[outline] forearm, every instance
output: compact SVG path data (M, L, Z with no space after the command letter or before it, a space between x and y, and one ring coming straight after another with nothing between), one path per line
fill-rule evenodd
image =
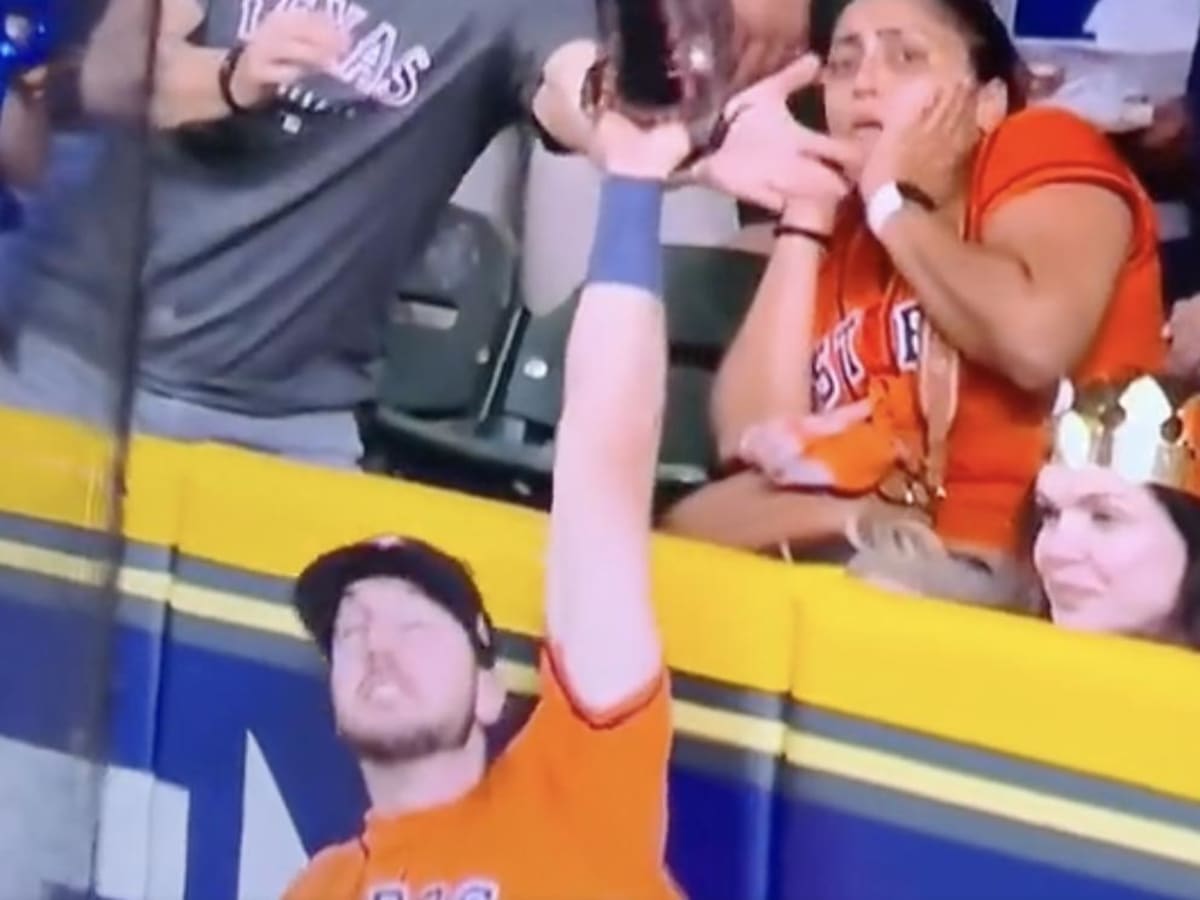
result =
M548 582L547 631L560 653L572 691L589 709L604 710L624 701L648 682L661 666L661 650L650 602L650 517L665 389L667 359L664 314L648 271L662 267L657 235L662 190L648 188L632 203L612 203L611 184L605 184L591 274L577 310L567 348L564 407L556 438Z
M811 352L817 282L821 251L818 243L798 236L778 239L750 310L721 367L714 390L713 413L722 457L735 456L741 436L748 427L781 416L801 416L810 411Z
M653 489L664 396L666 356L662 303L637 289L621 285L591 285L583 293L570 337L564 381L564 407L556 445L556 484L584 486L584 493L604 493L606 487L614 487L625 497L634 498L629 505L644 506L648 516Z
M595 43L589 40L577 40L558 49L546 63L542 76L542 82L533 98L532 113L540 125L561 147L596 159L594 121L583 111L583 86L589 69L596 59L597 49Z
M881 239L895 265L920 301L923 312L948 341L967 357L997 371L1024 387L1040 389L1056 375L1041 371L1044 366L1030 358L1030 350L1045 334L1050 304L1039 295L1026 267L1015 257L979 244L963 241L945 221L922 210L909 207L896 214L884 227Z
M156 72L156 85L151 107L152 120L156 128L168 129L218 120L231 116L231 109L222 97L219 85L219 73L228 50L224 48L199 47L182 40L174 39L160 47Z

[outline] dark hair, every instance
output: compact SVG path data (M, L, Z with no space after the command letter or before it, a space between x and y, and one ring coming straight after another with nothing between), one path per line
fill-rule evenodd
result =
M1185 542L1186 554L1185 568L1176 597L1177 618L1188 647L1200 649L1200 500L1177 490L1150 484L1149 489ZM1042 518L1036 505L1035 492L1030 490L1021 521L1021 536L1020 547L1024 558L1029 564L1031 578L1036 579L1036 573L1032 571L1033 548L1042 525ZM1039 603L1041 616L1049 616L1048 602L1041 590Z
M1152 485L1151 490L1183 539L1186 547L1186 564L1177 599L1179 621L1189 646L1200 649L1200 499L1176 490Z
M1026 104L1025 70L1019 53L1007 27L996 12L990 0L923 0L932 4L949 17L968 42L973 71L981 85L998 79L1004 83L1008 91L1010 111L1019 109ZM828 56L837 22L848 3L843 5L836 14L813 15L812 32L812 48L824 59Z

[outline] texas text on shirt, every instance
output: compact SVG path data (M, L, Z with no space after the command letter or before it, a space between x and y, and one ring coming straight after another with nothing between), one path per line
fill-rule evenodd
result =
M454 804L388 820L367 814L362 837L320 853L284 896L286 900L644 900L682 897L662 865L667 825L667 771L671 740L669 677L665 672L619 707L595 713L575 704L550 651L546 652L540 668L541 698L529 722L473 791Z

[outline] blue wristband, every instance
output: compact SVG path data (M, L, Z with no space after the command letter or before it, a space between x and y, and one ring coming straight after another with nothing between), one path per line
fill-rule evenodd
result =
M587 280L589 284L603 283L623 285L639 289L661 298L663 273L660 233L664 186L661 181L609 175L602 184L598 216Z

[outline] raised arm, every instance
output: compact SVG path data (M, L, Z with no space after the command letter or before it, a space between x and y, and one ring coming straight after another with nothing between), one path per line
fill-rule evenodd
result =
M665 395L666 344L661 292L660 212L665 178L687 151L687 137L681 128L667 126L646 134L613 115L601 119L597 131L606 170L591 266L569 339L565 378L565 403L557 435L548 573L547 633L574 699L594 714L617 707L647 687L662 669L661 650L650 597L651 504Z

